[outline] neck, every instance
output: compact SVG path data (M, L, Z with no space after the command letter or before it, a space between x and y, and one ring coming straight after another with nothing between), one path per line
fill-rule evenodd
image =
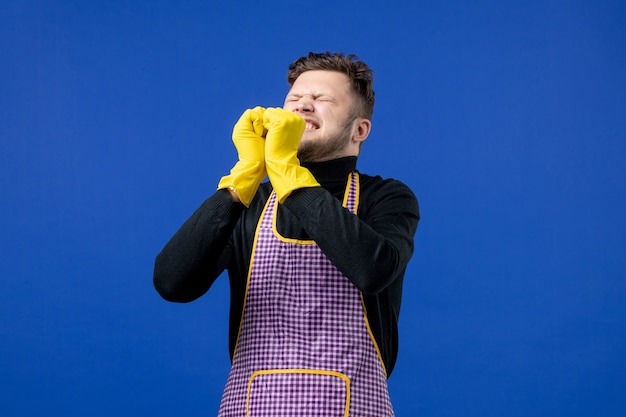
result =
M302 163L303 166L310 170L313 175L322 186L326 188L335 184L336 183L340 183L344 185L350 172L355 171L356 169L357 156L349 156L322 162L308 162Z

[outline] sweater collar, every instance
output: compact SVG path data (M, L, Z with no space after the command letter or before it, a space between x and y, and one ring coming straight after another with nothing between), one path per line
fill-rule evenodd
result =
M345 184L347 178L350 173L356 170L357 156L349 156L322 162L315 162L303 163L302 165L310 170L310 171L319 183L324 187L332 185L338 182Z

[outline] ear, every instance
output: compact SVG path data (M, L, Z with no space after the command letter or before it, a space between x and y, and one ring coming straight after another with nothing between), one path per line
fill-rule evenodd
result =
M351 139L354 142L358 143L359 145L366 140L371 130L371 122L369 119L361 118L356 118L353 125L353 131Z

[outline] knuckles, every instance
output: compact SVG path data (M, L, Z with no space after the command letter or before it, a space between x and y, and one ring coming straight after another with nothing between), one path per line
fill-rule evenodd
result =
M235 125L233 131L233 140L236 136L242 140L245 136L252 140L251 134L261 139L265 138L270 131L276 132L281 131L285 134L291 135L297 133L301 134L306 127L306 121L298 114L280 107L268 108L267 109L259 106L245 110L238 121Z
M262 107L258 106L251 109L247 109L241 116L235 125L233 131L234 135L244 135L252 133L253 134L260 137L264 137L266 132L263 121L263 116L265 109Z
M302 117L295 113L281 108L267 108L263 114L264 125L266 129L281 127L282 126L287 128L292 127L295 129L305 128L306 124L305 120Z

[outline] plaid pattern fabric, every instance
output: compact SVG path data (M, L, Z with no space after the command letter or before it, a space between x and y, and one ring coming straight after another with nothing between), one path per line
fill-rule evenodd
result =
M250 384L249 400L247 407L249 416L342 416L346 415L348 388L345 381L336 375L312 373L302 373L300 369L287 373L279 373L271 371L253 377Z
M251 267L242 321L232 367L220 405L219 417L379 417L394 416L388 394L386 377L367 327L360 292L332 264L313 241L297 242L276 235L273 229L278 205L273 192L260 221ZM354 213L356 208L358 174L352 173L348 184L346 208Z

